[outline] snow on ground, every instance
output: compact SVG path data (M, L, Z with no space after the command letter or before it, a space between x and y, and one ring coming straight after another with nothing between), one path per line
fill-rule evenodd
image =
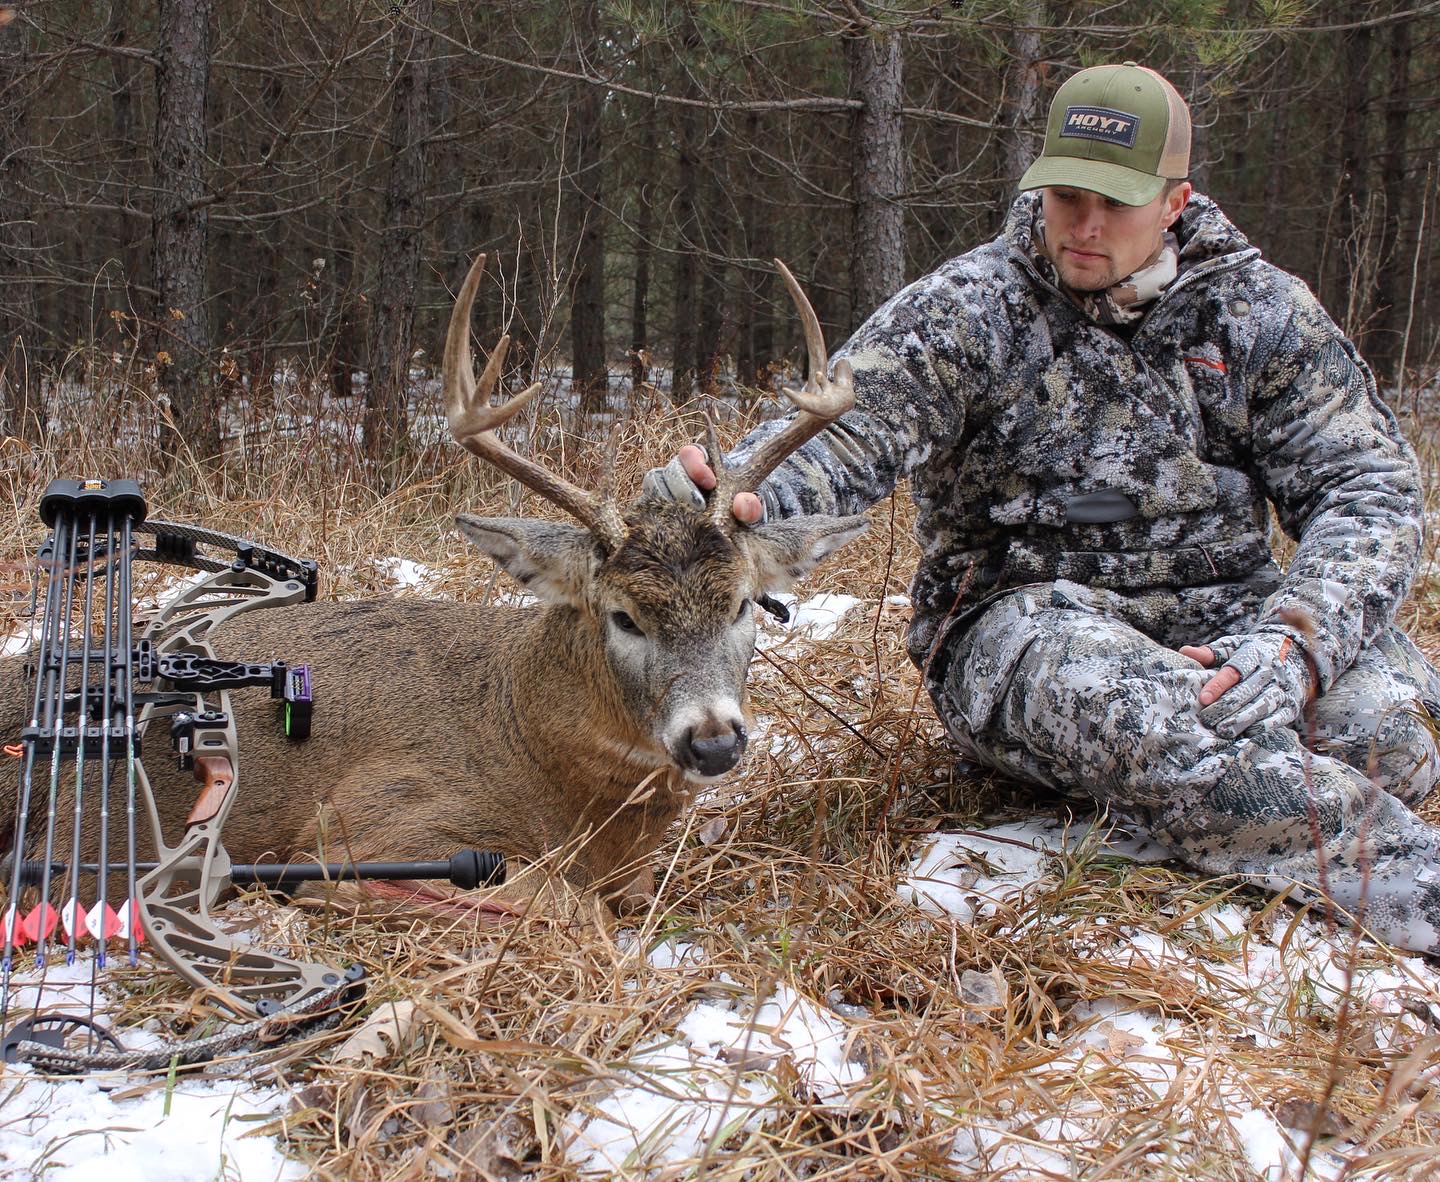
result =
M1090 1074L1112 1086L1117 1066L1127 1074L1131 1087L1148 1092L1157 1103L1165 1098L1179 1081L1201 1065L1193 1027L1184 1021L1104 1000L1079 1003L1067 1016L1074 1030L1065 1041L1065 1050L1046 1065L1047 1072L1069 1074L1081 1087ZM1115 1118L1114 1106L1080 1099L1058 1114L1008 1126L984 1119L957 1132L952 1156L957 1165L967 1169L997 1171L1051 1171L1065 1177L1079 1163L1097 1149ZM1266 1182L1297 1177L1301 1132L1285 1129L1268 1110L1258 1106L1239 1074L1212 1060L1204 1062L1212 1079L1220 1078L1219 1119L1212 1130L1213 1142L1245 1162ZM1309 1182L1336 1182L1345 1172L1345 1142L1314 1150L1306 1177ZM1069 1154L1055 1150L1058 1145L1067 1146Z
M644 1046L628 1061L611 1090L568 1122L569 1158L588 1175L609 1176L620 1170L663 1173L765 1119L765 1106L778 1088L774 1068L786 1059L817 1103L844 1108L847 1095L866 1085L866 1070L846 1056L854 1007L818 1004L782 984L761 1004L701 1002L679 1021L673 1036ZM1288 1007L1300 988L1333 1014L1344 1004L1363 1009L1382 1049L1427 1033L1412 1007L1427 1006L1440 1019L1440 973L1418 957L1400 958L1398 968L1376 968L1354 955L1358 939L1348 928L1331 933L1307 919L1284 931L1290 913L1270 914L1265 927L1257 910L1220 900L1166 937L1104 917L1094 919L1114 940L1095 955L1183 971L1187 978L1210 983L1209 1001L1258 1047L1275 1046L1289 1026ZM1071 1081L1067 1094L1085 1097L1084 1079L1096 1076L1095 1094L1112 1094L1116 1068L1126 1072L1140 1104L1161 1102L1186 1080L1208 1079L1219 1092L1206 1098L1217 1116L1211 1142L1244 1162L1265 1182L1296 1178L1305 1133L1286 1127L1253 1093L1238 1067L1214 1062L1211 1045L1188 1023L1127 1002L1105 999L1083 1002L1071 1008L1054 1055L1035 1069L1038 1077ZM1163 848L1091 819L1065 825L1048 819L1003 824L978 832L936 834L920 850L896 891L940 922L968 923L1048 886L1062 852L1143 862L1167 860ZM957 1171L1022 1177L1068 1176L1112 1134L1116 1113L1096 1100L1076 1100L1066 1111L1006 1123L951 1116L957 1129L951 1155ZM1346 1175L1350 1143L1335 1139L1313 1149L1306 1177L1314 1182L1336 1182ZM697 967L692 947L664 942L647 957L656 968ZM1205 957L1198 949L1219 942L1240 954L1224 961ZM976 973L977 1004L984 1004L990 979Z
M846 1092L864 1080L865 1070L846 1056L847 1027L839 1017L781 984L760 1006L700 1002L680 1021L674 1038L659 1040L634 1052L621 1073L622 1081L586 1113L573 1113L566 1127L569 1160L586 1172L609 1176L639 1166L653 1169L695 1160L712 1144L719 1145L735 1133L763 1121L765 1106L778 1092L770 1071L785 1059L817 1103L843 1107Z
M790 646L802 639L824 639L832 635L845 615L860 604L861 600L854 596L834 593L819 593L801 604L792 594L782 594L774 597L791 611L789 622L783 622L767 614L761 617L762 622L757 634L757 647L767 650L781 646Z
M162 1078L138 1095L134 1079L100 1076L50 1082L23 1065L6 1064L0 1082L0 1177L65 1182L182 1182L220 1178L236 1182L273 1182L304 1177L304 1168L286 1159L271 1138L246 1136L256 1121L269 1119L285 1111L288 1092L235 1080L205 1080L183 1075L170 1084ZM89 1013L93 970L88 956L72 965L51 964L42 980L33 973L15 975L7 1022L36 1011ZM128 1048L141 1048L159 1041L142 1031L126 1030L122 1036ZM102 991L95 993L96 1015L103 1022L108 1000Z
M1440 1007L1440 973L1419 957L1402 958L1400 970L1364 966L1355 950L1369 944L1347 928L1330 933L1309 918L1282 935L1273 928L1283 917L1272 913L1264 927L1254 912L1234 903L1218 903L1191 918L1190 926L1200 941L1230 944L1239 955L1227 960L1210 959L1190 947L1181 928L1174 939L1116 924L1121 943L1102 952L1108 961L1184 970L1186 977L1210 984L1208 1000L1259 1047L1274 1046L1290 1025L1286 1010L1297 989L1310 991L1316 1004L1337 1015L1344 1003L1372 1018L1379 1047L1425 1034L1424 1023L1406 1004ZM1284 1127L1252 1094L1238 1070L1206 1056L1190 1024L1115 1000L1081 1002L1069 1012L1063 1053L1046 1065L1046 1072L1066 1074L1082 1085L1087 1074L1112 1078L1117 1065L1158 1101L1184 1076L1218 1076L1220 1125L1213 1130L1217 1144L1231 1146L1265 1182L1296 1177L1303 1133ZM898 885L899 893L931 913L963 922L992 913L1028 889L1043 889L1058 852L1083 850L1142 861L1164 860L1164 849L1088 822L1070 824L1039 820L998 826L977 834L938 834L916 856L912 874ZM1063 1143L1080 1155L1097 1144L1114 1113L1084 1100L1065 1113L1027 1124L977 1124L957 1134L953 1159L965 1169L1070 1171L1070 1158L1052 1148ZM1307 1178L1325 1182L1346 1176L1348 1143L1336 1141L1311 1153Z
M410 559L394 556L380 560L377 564L377 574L389 582L396 590L410 590L424 592L430 589L441 576L433 568Z
M994 914L1001 904L1017 898L1027 887L1041 881L1054 849L1071 848L1085 841L1097 843L1105 853L1140 862L1166 861L1172 855L1148 839L1136 839L1086 823L1076 831L1053 820L1000 825L981 833L936 834L916 859L912 872L898 887L900 896L932 914L951 917L961 923Z

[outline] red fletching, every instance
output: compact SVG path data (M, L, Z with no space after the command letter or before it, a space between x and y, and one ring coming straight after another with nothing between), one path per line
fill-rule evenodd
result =
M23 929L30 940L37 941L50 938L59 922L59 914L49 902L37 906L25 916L22 922Z
M121 909L121 913L117 918L117 927L115 934L118 938L129 941L133 926L136 944L143 942L144 932L138 902L128 899Z
M60 914L60 921L67 940L72 939L78 940L86 934L87 928L87 911L77 900L72 898L62 906Z
M114 908L107 903L102 910L98 907L91 909L86 921L86 926L92 937L98 940L107 940L119 934L123 923Z

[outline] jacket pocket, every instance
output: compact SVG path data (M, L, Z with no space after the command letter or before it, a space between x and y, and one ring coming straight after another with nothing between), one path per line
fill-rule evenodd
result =
M1028 647L1039 635L1042 627L1035 617L1054 606L1052 587L1045 583L1009 591L993 602L965 632L945 646L950 649L942 671L928 686L945 721L956 721L973 734L987 728L1012 679L1016 666Z

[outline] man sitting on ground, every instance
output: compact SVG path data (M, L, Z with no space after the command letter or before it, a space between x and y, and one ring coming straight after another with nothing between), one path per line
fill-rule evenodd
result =
M1363 360L1301 281L1266 262L1214 204L1187 183L1190 119L1181 96L1158 73L1129 63L1079 71L1055 95L1042 154L1026 173L1002 234L910 285L877 310L838 354L853 366L858 404L733 506L741 521L811 512L856 513L911 478L921 551L908 644L947 731L967 759L1028 782L1088 794L1110 813L1142 826L1193 866L1284 890L1298 883L1334 900L1391 943L1440 954L1440 832L1410 811L1435 785L1440 679L1393 620L1418 568L1423 512L1416 461ZM700 449L690 446L646 483L672 497L699 499L715 480ZM1297 549L1283 571L1269 548L1271 505ZM738 446L736 461L780 424L764 424Z

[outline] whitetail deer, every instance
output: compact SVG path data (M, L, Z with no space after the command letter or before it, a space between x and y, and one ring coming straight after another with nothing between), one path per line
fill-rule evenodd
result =
M535 396L538 386L491 407L508 339L502 337L477 383L471 363L469 323L484 256L469 271L452 313L444 355L444 393L451 432L463 446L578 519L580 526L535 519L457 517L461 531L543 602L535 607L406 600L298 604L239 616L214 638L219 649L311 665L317 706L312 734L302 746L283 740L270 705L255 694L234 695L244 778L225 830L225 845L237 863L317 854L352 859L429 859L469 846L502 851L513 866L564 856L562 870L569 883L613 898L627 889L696 784L728 772L742 758L747 738L746 672L755 644L754 603L784 589L865 528L863 518L801 517L744 529L728 511L735 490L755 488L784 457L854 403L848 366L830 380L819 323L791 274L781 268L804 323L811 374L804 390L788 393L801 410L740 469L726 471L705 509L646 499L627 508L577 487L508 447L494 432ZM195 782L157 755L149 770L167 834L182 826L196 794ZM20 662L0 666L0 734L15 735L22 721ZM13 812L13 781L0 789L0 818Z

